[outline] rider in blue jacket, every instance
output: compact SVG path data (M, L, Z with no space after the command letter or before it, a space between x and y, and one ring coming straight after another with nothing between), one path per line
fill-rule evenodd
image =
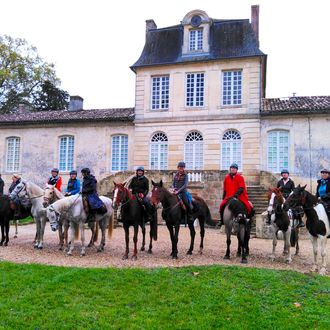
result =
M72 170L70 173L70 178L65 192L65 196L69 196L77 194L80 192L80 181L77 177L77 172L76 170Z

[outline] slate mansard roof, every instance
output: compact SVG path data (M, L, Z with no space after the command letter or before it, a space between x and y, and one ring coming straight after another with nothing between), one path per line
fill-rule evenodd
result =
M89 123L98 122L133 122L134 118L134 108L113 108L111 109L101 109L85 110L71 111L67 110L53 111L27 111L10 114L0 115L0 127L14 125L46 124L50 125L58 123L80 123L85 122Z
M295 97L284 98L286 99L274 98L270 98L262 99L261 112L261 116L291 115L293 114L297 115L302 114L330 114L330 96L317 96L303 97L299 97L293 96Z
M184 30L183 24L160 29L151 29L147 34L145 46L139 59L131 68L134 72L136 68L146 66L170 64L190 62L194 62L215 60L236 58L262 56L266 56L259 48L257 39L250 23L248 19L234 20L219 20L213 19L210 29L210 49L209 53L201 53L197 55L182 55L183 36Z

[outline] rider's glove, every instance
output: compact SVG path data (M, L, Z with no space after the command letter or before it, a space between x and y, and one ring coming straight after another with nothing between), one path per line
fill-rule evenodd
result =
M138 193L138 197L141 198L145 197L144 196L143 193Z

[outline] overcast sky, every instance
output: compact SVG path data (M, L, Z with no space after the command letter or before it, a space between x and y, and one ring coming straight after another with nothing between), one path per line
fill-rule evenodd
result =
M204 10L210 17L220 19L251 18L251 5L260 4L259 36L261 50L268 55L266 97L286 97L295 92L297 96L330 95L329 80L330 74L329 27L330 1L326 0L303 1L299 0L261 0L257 1L243 0L220 1L214 0L191 0L187 1L173 0L160 1L154 0L111 1L107 0L58 0L54 1L40 0L0 0L0 34L5 34L26 39L30 44L36 46L39 54L44 60L55 64L57 75L62 80L61 88L72 94L84 97L84 109L97 108L128 107L134 106L135 75L129 68L139 57L143 49L145 38L145 20L153 18L159 28L178 24L189 11L196 9Z

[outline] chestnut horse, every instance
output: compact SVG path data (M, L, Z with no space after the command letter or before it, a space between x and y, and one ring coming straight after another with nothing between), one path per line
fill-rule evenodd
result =
M162 216L166 223L166 225L169 231L172 245L172 249L171 256L173 259L177 259L178 251L177 247L180 225L185 215L185 213L181 206L177 195L173 194L163 186L162 180L158 183L152 181L153 186L151 200L152 204L156 205L160 202L163 207ZM208 225L215 226L216 223L211 219L210 211L205 201L200 197L196 195L193 195L193 202L194 206L193 215L193 219L198 219L200 226L200 233L201 239L199 252L202 253L203 249L203 244L205 232L205 221ZM187 254L191 255L194 248L194 240L196 234L193 221L188 221L188 226L190 230L191 241L189 251L188 249Z

